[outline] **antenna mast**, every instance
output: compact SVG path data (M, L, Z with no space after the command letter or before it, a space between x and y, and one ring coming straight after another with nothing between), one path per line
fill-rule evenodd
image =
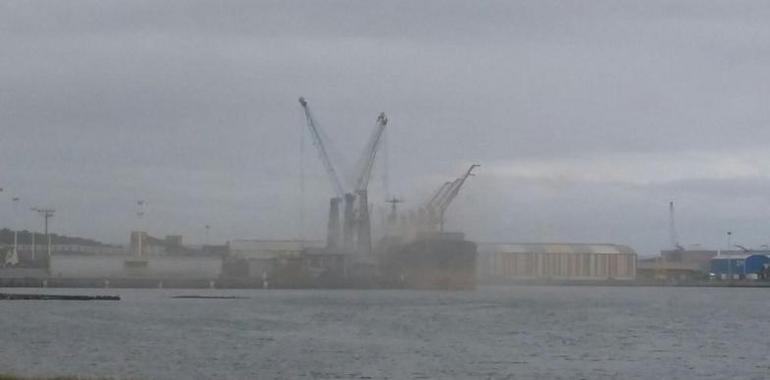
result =
M683 249L679 242L678 234L676 229L675 216L675 211L674 202L670 200L669 205L669 226L670 242L673 249L677 250L681 250Z

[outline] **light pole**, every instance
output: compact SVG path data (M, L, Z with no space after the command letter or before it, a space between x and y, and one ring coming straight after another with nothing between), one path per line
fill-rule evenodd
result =
M50 235L48 231L49 219L54 216L55 210L51 208L42 208L44 209L33 208L33 211L36 211L42 217L44 221L44 233L47 240L47 253L50 260L51 254L51 239Z
M14 223L14 256L18 261L18 227L19 229L18 222L18 204L21 198L17 197L13 197L12 199L13 205Z
M138 238L137 247L137 253L140 257L144 256L143 251L143 217L145 213L145 209L144 208L145 204L145 200L137 200L137 209L136 213L138 221L138 233L137 240Z
M728 256L727 260L728 266L728 277L731 281L733 279L732 268L732 260L729 255L729 251L731 246L732 232L728 230L727 235L727 252Z
M31 257L33 262L35 261L36 255L36 231L34 231L34 228L31 228L32 231L30 231L32 235L31 238L31 246L32 244L31 251Z
M209 245L209 231L211 227L210 225L205 225L205 245Z

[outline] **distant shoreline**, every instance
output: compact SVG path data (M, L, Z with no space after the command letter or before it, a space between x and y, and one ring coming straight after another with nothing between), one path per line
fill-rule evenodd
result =
M20 376L16 375L0 374L0 380L110 380L109 378L99 377L90 377L68 376Z
M707 287L730 288L766 288L770 287L770 282L761 281L741 280L728 281L718 280L709 281L707 280L683 280L679 281L638 279L634 280L541 280L510 280L488 281L480 281L478 286L585 286L608 287Z
M0 288L72 288L95 289L147 289L158 288L181 289L264 289L265 285L262 280L254 279L187 279L173 278L167 279L145 278L83 279L79 278L52 278L0 278ZM683 280L679 281L639 279L633 280L568 280L524 279L505 279L493 281L483 280L478 282L478 287L499 286L584 286L607 287L722 287L745 288L765 288L770 287L770 282L763 281L741 280L728 281L720 280ZM373 287L359 286L351 282L350 286L325 287L281 286L275 286L269 283L268 289L311 289L315 288L332 289L367 289Z

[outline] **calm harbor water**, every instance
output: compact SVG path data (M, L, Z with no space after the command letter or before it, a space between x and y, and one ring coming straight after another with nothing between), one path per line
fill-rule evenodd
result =
M732 378L763 379L770 376L770 289L712 288L494 287L465 292L382 290L203 290L45 289L51 294L117 294L124 298L119 302L0 301L0 371L26 375L73 375L141 379L281 379L289 378L354 379L540 378L545 379L717 379ZM248 299L172 299L172 295L242 295ZM35 292L39 289L2 289L7 292Z

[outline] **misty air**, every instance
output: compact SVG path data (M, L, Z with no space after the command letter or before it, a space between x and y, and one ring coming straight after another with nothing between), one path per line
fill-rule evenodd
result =
M768 106L770 6L759 2L676 1L347 1L36 1L0 0L0 380L111 379L758 379L768 377L766 332L770 307L761 298L770 287L770 197Z

